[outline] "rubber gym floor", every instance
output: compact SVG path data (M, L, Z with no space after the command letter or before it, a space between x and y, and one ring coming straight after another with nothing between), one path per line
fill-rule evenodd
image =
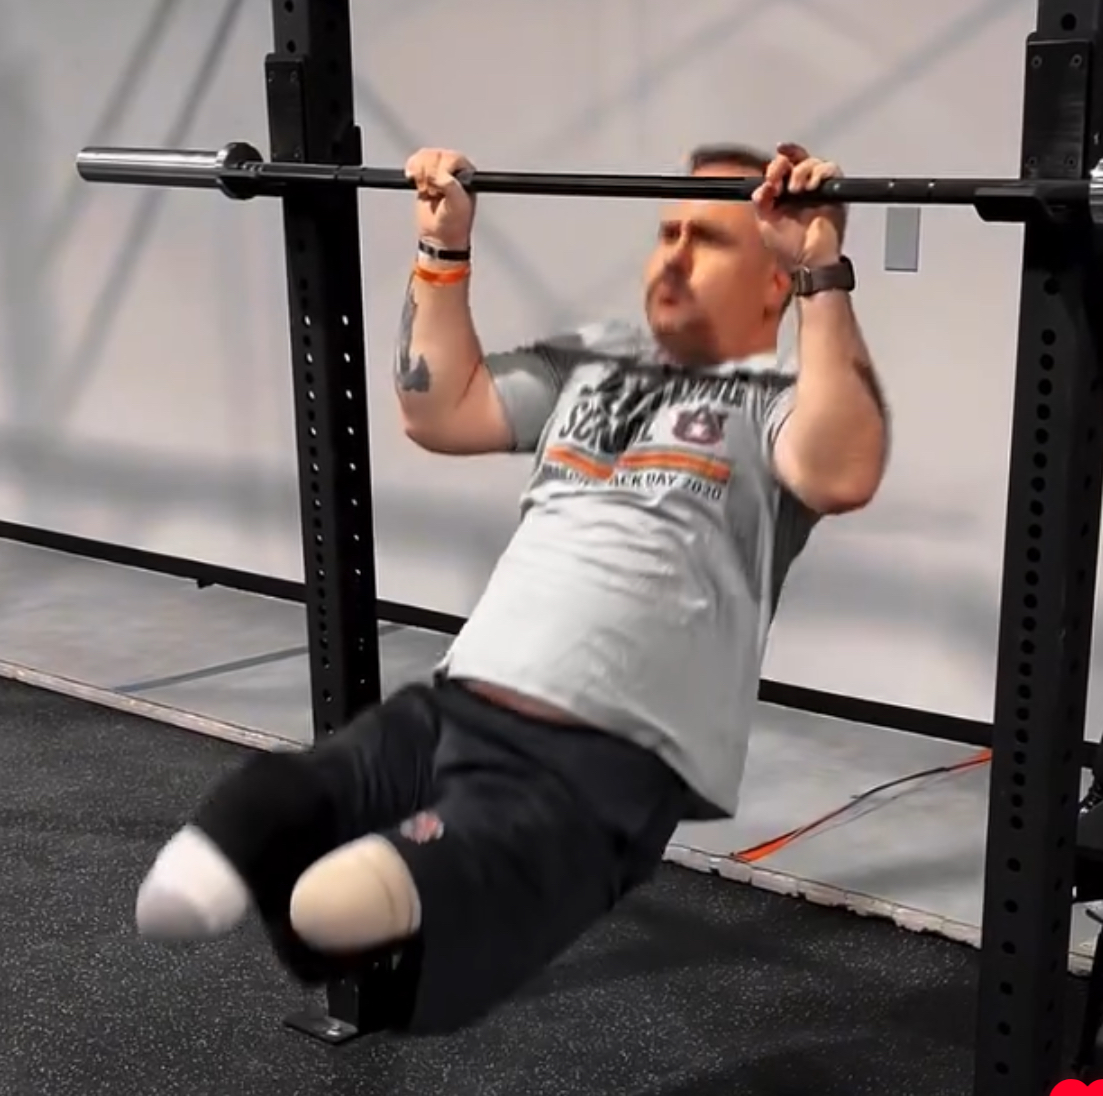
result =
M978 952L966 946L670 866L519 997L480 1026L458 1036L421 1040L369 1036L338 1049L320 1046L280 1024L304 999L267 954L255 925L215 944L173 950L137 939L131 917L135 887L161 842L177 827L212 779L241 757L241 747L13 683L0 681L0 988L0 1092L5 1096L344 1096L500 1096L611 1096L807 1096L953 1096L970 1093ZM1078 1011L1080 981L1071 978L1070 1028Z

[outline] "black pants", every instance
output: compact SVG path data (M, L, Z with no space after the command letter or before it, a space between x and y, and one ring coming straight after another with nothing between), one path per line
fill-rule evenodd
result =
M494 705L452 682L406 687L306 754L260 755L219 785L197 815L195 822L220 846L246 879L280 958L301 980L315 981L355 971L356 965L379 957L320 955L295 937L287 918L290 894L299 876L313 861L344 842L375 832L387 837L405 860L417 885L423 914L419 935L402 948L394 990L393 1028L421 1034L451 1031L480 1018L539 973L620 899L654 873L676 824L691 810L692 796L683 781L652 753L621 739L592 729L543 722Z

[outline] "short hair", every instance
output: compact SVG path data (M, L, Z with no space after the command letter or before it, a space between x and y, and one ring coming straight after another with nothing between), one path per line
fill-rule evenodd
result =
M764 174L773 157L750 145L734 143L716 143L697 146L688 154L687 169L690 174L711 166L728 166L744 168Z

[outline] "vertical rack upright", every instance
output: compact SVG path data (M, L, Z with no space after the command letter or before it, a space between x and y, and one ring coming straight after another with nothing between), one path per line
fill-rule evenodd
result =
M1087 213L1066 218L1036 218L1025 226L993 737L974 1090L975 1096L1044 1096L1060 1076L1080 767L1089 672L1103 467L1103 395L1099 299L1102 265ZM1038 0L1036 28L1026 49L1022 162L1023 177L1084 179L1099 156L1103 111L1098 60L1103 0Z
M294 188L282 199L291 337L291 349L314 733L317 740L345 724L357 711L379 700L381 692L377 616L358 193L353 188ZM265 61L271 161L361 164L361 136L354 120L352 28L349 0L272 0L275 48ZM325 1008L289 1016L287 1024L330 1043L341 1042L378 1027L372 1012L382 995L371 991L369 970L359 979L330 984Z

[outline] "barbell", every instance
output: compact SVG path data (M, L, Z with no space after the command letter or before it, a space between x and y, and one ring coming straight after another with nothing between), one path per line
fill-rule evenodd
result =
M77 154L77 173L88 182L214 189L236 199L285 195L294 189L332 185L381 190L409 190L414 186L401 169L294 162L267 162L256 148L245 142L231 142L217 151L90 147ZM851 178L830 179L814 192L784 196L788 201L847 204L972 206L986 222L1019 222L1065 210L1088 212L1095 224L1103 227L1103 160L1086 179ZM472 192L523 195L749 201L761 178L479 171L464 174L460 181Z

